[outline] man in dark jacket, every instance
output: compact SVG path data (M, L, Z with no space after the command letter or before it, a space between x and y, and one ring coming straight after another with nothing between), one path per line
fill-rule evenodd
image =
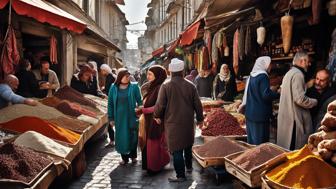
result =
M212 96L213 88L213 84L214 76L212 75L210 70L201 70L198 76L196 77L194 82L196 86L196 88L198 92L200 97L204 97L211 98Z
M330 76L329 71L324 69L317 72L315 77L314 86L308 89L306 93L307 96L311 98L317 99L318 103L316 107L311 108L310 111L313 123L313 128L315 131L319 125L320 127L320 121L322 121L318 119L318 115L320 111L324 112L327 110L321 110L321 108L324 103L328 99L336 93L335 88L331 87Z
M199 124L203 121L203 111L200 99L194 85L190 82L184 79L183 76L184 62L178 59L174 58L169 65L169 70L171 73L171 79L162 84L155 107L154 116L157 122L161 122L162 118L164 120L165 132L168 144L169 151L172 152L175 171L177 176L167 179L171 182L182 182L186 180L185 173L185 167L187 168L187 172L192 172L192 156L191 149L194 142L195 129L194 126L194 114L196 111L196 117Z

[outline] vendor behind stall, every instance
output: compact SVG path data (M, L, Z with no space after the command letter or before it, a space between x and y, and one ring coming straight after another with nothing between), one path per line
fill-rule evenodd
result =
M21 59L19 63L19 69L16 75L19 81L19 85L16 93L24 97L35 97L39 89L39 87L38 83L34 74L31 70L31 64L28 60L24 59Z
M42 98L49 96L52 96L55 91L59 89L60 85L58 78L55 72L50 69L50 65L48 61L46 60L42 60L40 63L40 69L38 70L33 70L33 72L37 80L39 85L39 89L37 97Z
M35 100L23 97L14 93L14 91L16 91L19 85L19 81L17 77L13 75L7 75L2 83L0 83L0 109L1 109L9 105L9 103L16 104L25 104L33 106L37 106L37 102Z
M196 77L195 82L196 88L198 92L200 97L204 97L211 98L212 96L212 90L214 77L213 76L211 73L211 70L201 70L198 76Z
M311 108L310 111L312 118L313 124L313 128L315 131L320 124L319 123L321 120L318 119L320 112L324 112L325 115L326 110L321 110L322 106L326 100L335 94L336 94L336 91L331 85L330 75L328 71L324 69L317 72L316 75L314 82L314 86L308 89L306 95L311 98L317 99L318 103L316 107Z
M70 86L76 90L80 92L85 94L89 94L100 97L105 98L106 96L99 90L98 89L97 85L92 79L94 72L94 70L90 68L90 66L86 64L82 66L81 65L80 72L78 73L73 75Z
M223 64L220 69L220 73L218 73L214 80L213 85L213 97L216 99L220 99L226 101L234 101L234 97L235 97L237 93L237 89L234 75L231 72L227 64Z

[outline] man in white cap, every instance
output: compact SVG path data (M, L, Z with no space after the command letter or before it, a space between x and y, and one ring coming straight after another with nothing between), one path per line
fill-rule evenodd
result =
M195 129L194 126L194 117L195 111L198 124L202 123L204 118L203 115L203 111L200 99L195 86L189 81L184 79L184 62L174 57L169 65L169 70L171 73L171 79L164 82L161 87L159 92L158 99L155 106L154 115L155 120L160 123L163 118L165 128L165 132L169 150L172 153L174 166L176 173L176 177L172 177L168 179L171 182L182 182L186 180L185 167L189 173L192 171L192 153L191 149L194 142Z

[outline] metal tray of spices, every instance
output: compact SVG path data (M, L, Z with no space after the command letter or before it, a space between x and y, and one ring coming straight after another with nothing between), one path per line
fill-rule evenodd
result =
M210 167L212 166L216 166L225 165L225 162L224 157L202 157L198 154L196 153L196 149L202 145L195 145L194 147L193 145L192 152L193 156L200 165L204 168ZM240 141L235 141L239 144L244 147L249 148L247 149L254 147L254 146L244 142Z
M242 168L234 162L232 160L243 153L244 152L238 152L224 157L226 170L232 175L234 176L250 187L253 188L260 187L261 185L261 176L262 172L266 170L270 165L274 164L274 160L278 160L278 156L273 158L249 171L246 170ZM285 149L272 143L265 143L284 152L288 152L289 151Z
M54 165L54 163L52 160L51 163L50 163L44 168L28 183L23 181L10 179L0 179L0 185L4 185L17 186L26 186L31 187L40 177ZM42 156L48 158L47 155L41 154L43 153L35 152L38 153Z

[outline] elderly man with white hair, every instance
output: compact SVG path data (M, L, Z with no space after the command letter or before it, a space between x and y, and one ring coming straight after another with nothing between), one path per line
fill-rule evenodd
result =
M317 100L310 98L305 95L306 90L305 79L305 75L310 65L308 56L306 52L298 52L294 57L293 62L293 66L286 74L282 82L281 88L281 92L278 116L277 144L287 149L293 150L300 148L306 144L309 136L313 131L312 121L309 109L317 105Z
M184 78L184 62L174 57L169 65L169 70L171 73L171 79L166 80L161 86L156 104L154 110L154 118L159 124L163 119L166 137L168 143L168 147L173 156L173 162L176 173L176 177L172 177L168 179L171 182L182 182L186 180L185 172L185 168L187 168L187 172L192 172L192 146L194 142L195 129L194 128L194 115L196 112L196 119L200 124L203 120L203 111L200 99L195 86L189 81Z
M274 92L270 89L270 84L268 74L271 69L271 58L267 56L262 56L257 59L254 66L252 70L246 86L243 100L243 104L246 104L245 111L247 131L248 137L248 143L258 145L269 141L270 129L270 121L272 114L272 101L279 97L279 94Z

